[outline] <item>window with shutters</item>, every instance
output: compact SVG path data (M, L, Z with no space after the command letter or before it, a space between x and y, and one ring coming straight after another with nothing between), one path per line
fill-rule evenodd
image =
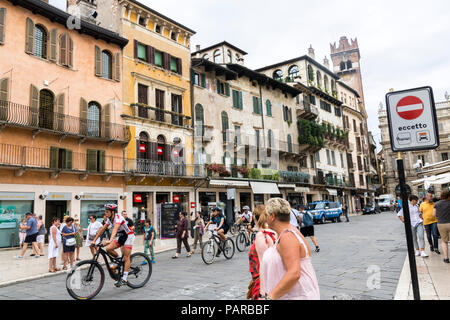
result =
M90 102L88 106L88 117L87 121L88 127L88 136L95 137L99 137L100 135L100 106L98 103L94 102Z
M165 122L165 114L163 110L165 109L165 101L164 97L166 92L158 89L155 90L156 102L156 108L161 109L155 111L156 120L161 122Z
M53 93L48 90L44 89L39 92L39 127L42 128L53 130L54 111L54 107L55 101Z
M98 172L100 173L105 172L105 151L103 150L95 150L89 149L87 150L86 159L86 170L89 172Z
M330 150L327 149L326 152L327 160L327 164L330 165L331 165Z
M268 116L272 116L272 108L270 100L267 100L266 103L266 115Z
M60 64L67 67L72 67L73 65L73 42L71 38L68 34L64 34L60 36L59 41L59 64Z
M163 55L161 51L155 50L155 62L154 62L156 66L162 67L163 65Z
M224 111L223 110L221 114L222 126L223 142L227 142L227 130L229 129L228 114Z
M200 137L199 136L203 137L204 135L204 110L202 105L201 104L197 104L195 107L195 125L196 129L195 133L196 137Z
M178 65L177 61L178 59L174 57L170 57L170 71L177 73L178 73Z
M335 153L334 151L331 151L332 163L333 166L336 166L336 162Z
M182 106L182 96L180 95L172 94L172 112L179 114L181 114L183 113ZM172 114L172 124L180 126L184 125L183 124L183 117L180 115L178 115Z
M5 31L6 13L6 8L0 8L0 44L4 44L5 42Z
M108 79L112 79L112 56L110 52L105 50L103 50L102 53L102 77Z
M72 150L55 147L50 147L50 163L49 167L52 169L67 170L72 170L73 168L73 154Z
M287 135L287 136L288 152L291 153L293 152L292 138L290 134Z
M34 49L33 54L38 57L45 59L47 58L47 36L48 38L47 32L44 27L40 25L36 25L34 31L34 46L33 44Z
M138 83L138 103L148 105L148 86ZM144 106L138 106L138 116L142 118L148 118L148 108Z
M262 108L261 101L259 97L253 97L253 112L256 114L262 114Z
M145 45L140 43L138 43L137 48L137 55L138 59L142 60L143 61L148 62L147 51L147 49Z

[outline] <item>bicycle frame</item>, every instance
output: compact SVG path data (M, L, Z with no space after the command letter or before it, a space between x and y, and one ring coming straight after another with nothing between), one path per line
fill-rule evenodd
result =
M123 271L123 262L122 260L120 264L118 264L119 268L119 274L115 274L110 266L111 262L117 261L117 258L116 258L111 255L105 250L104 251L103 247L98 247L98 249L92 260L98 262L100 255L102 256L105 262L106 267L110 276L113 280L117 280L117 277L121 276ZM111 261L108 261L107 257L109 257ZM91 271L90 272L89 270L88 275L90 275Z

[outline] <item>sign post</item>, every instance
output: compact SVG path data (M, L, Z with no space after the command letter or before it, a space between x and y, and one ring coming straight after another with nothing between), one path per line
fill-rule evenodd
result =
M403 213L411 277L413 292L415 300L420 300L420 295L412 232L408 198L408 192L406 182L403 159L401 157L401 152L409 151L434 149L439 147L439 137L436 113L432 87L423 87L420 88L394 92L389 92L386 96L386 103L391 146L393 152L398 152L397 166L398 170L400 191L402 202Z

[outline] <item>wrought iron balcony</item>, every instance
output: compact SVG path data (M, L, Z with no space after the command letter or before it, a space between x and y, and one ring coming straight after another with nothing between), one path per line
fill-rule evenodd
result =
M300 172L283 171L279 171L280 176L280 180L281 182L290 183L298 183L309 184L310 182L310 175L306 173Z
M206 170L204 165L190 165L183 163L178 163L167 161L160 161L145 159L126 159L126 172L136 175L143 175L167 177L206 177Z
M7 101L0 101L0 123L4 126L19 126L34 129L34 136L42 131L52 132L62 136L71 136L84 139L92 139L110 141L116 141L126 143L128 140L126 126L109 122L94 120L89 120L60 113L43 110L24 105L14 103Z
M149 120L172 125L185 128L191 128L191 117L184 114L148 105L141 103L134 103L130 105L133 109L133 116L135 117ZM127 117L127 115L122 115L123 117Z

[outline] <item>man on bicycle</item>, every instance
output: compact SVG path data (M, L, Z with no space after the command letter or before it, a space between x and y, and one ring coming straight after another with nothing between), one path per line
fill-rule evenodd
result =
M115 286L119 287L127 284L127 278L130 268L130 257L135 238L134 231L130 229L124 217L117 212L118 208L116 204L105 204L105 216L106 220L103 227L98 231L92 243L95 243L98 238L103 234L110 225L112 226L112 232L109 240L104 241L105 248L108 253L117 259L118 254L115 250L120 247L122 252L122 257L124 264L124 271L122 279L119 279Z
M248 206L244 206L243 208L243 212L241 215L241 216L236 223L237 224L246 224L247 228L247 231L246 229L249 239L250 237L250 235L253 231L254 224L252 212L250 211Z
M225 217L221 214L221 210L217 207L213 209L212 219L211 217L211 219L207 224L204 229L208 231L208 228L211 223L216 225L217 226L215 230L222 241L226 241L226 239L225 235L228 231L228 226L225 222ZM219 249L216 256L219 256L221 252L220 247Z

